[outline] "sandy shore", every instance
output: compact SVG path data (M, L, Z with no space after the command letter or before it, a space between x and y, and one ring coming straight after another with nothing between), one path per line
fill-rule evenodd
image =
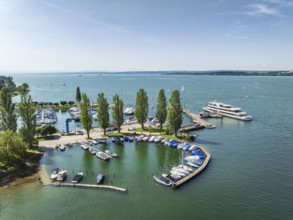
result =
M83 129L84 134L82 135L68 135L64 136L58 135L55 136L55 139L51 140L47 140L41 141L39 143L40 148L45 147L55 148L57 144L63 144L72 143L83 142L86 140L87 136L84 130ZM103 132L103 130L99 128L93 128L90 132L90 137L93 138L102 138ZM132 125L122 125L121 130L121 131L126 132L132 132L127 130L130 128L128 127L133 126L137 128L141 126L138 124L134 124Z

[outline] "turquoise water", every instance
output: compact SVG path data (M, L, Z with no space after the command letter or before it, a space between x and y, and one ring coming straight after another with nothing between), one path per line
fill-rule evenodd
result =
M14 80L18 83L26 82L30 85L33 99L37 101L47 101L74 100L77 85L94 101L98 92L103 91L110 101L117 92L128 106L134 104L137 90L142 87L148 92L150 105L155 105L159 89L164 88L168 97L173 89L180 89L183 84L186 90L181 96L183 104L193 111L198 111L210 101L215 99L241 107L254 117L253 122L243 122L225 118L221 120L215 119L209 120L217 125L217 129L197 131L196 142L202 144L212 154L212 159L206 170L200 175L180 188L175 190L156 184L151 177L152 173L165 172L174 164L178 163L183 156L180 151L153 144L126 143L120 146L109 143L101 149L110 149L119 154L120 158L107 163L99 160L77 146L63 152L51 151L46 153L42 160L48 171L55 165L69 170L69 182L73 172L81 170L85 172L84 182L91 183L99 171L107 173L106 183L129 188L127 193L105 190L62 188L50 186L43 187L33 184L29 184L1 192L0 202L0 219L148 219L288 219L292 219L293 195L292 149L293 105L293 77L242 77L184 76L121 74L98 74L92 75L64 74L36 75L14 75ZM59 114L58 129L65 129L64 119L68 116Z

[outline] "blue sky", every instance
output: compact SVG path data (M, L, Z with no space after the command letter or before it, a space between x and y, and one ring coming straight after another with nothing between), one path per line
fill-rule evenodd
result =
M147 70L151 71L162 70L293 70L293 0L155 0L20 0L0 0L0 73L25 72L56 72L79 71L126 71Z

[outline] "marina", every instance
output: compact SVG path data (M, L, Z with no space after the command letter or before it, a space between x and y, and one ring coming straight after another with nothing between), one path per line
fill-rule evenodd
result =
M206 168L210 161L211 157L211 156L208 151L207 151L202 147L200 147L201 151L203 151L205 153L206 157L202 165L196 169L191 173L185 177L176 182L172 184L172 188L177 188L181 186L192 179L193 178L197 176L199 174Z
M211 131L207 129L198 130L195 145L202 146L213 156L204 172L174 190L158 184L153 180L152 175L167 173L174 166L178 166L191 151L183 151L168 147L163 144L151 142L138 142L114 144L108 139L107 144L98 146L102 151L109 149L121 157L106 163L76 145L63 151L52 150L45 153L40 164L45 164L48 174L56 167L69 170L65 183L69 182L78 171L84 171L85 177L81 183L96 185L96 175L101 172L108 173L104 184L128 188L128 193L121 193L109 190L55 186L42 187L36 182L9 187L1 192L1 219L46 219L51 218L76 219L93 219L98 217L102 219L136 219L143 216L155 219L257 219L292 219L292 193L290 189L292 176L290 158L292 147L290 142L292 122L287 119L293 117L290 108L292 104L292 79L280 77L240 77L184 76L125 74L102 74L103 76L82 73L82 77L74 74L22 75L13 77L19 82L28 82L31 87L31 94L34 100L60 101L60 90L56 87L49 88L50 83L67 82L63 88L63 100L72 100L77 85L95 101L98 91L104 91L109 101L115 93L124 94L126 107L134 103L137 88L145 88L148 93L149 101L155 104L159 89L164 88L168 97L173 89L180 88L184 84L185 90L182 96L182 103L188 103L189 111L197 113L211 100L218 99L242 108L253 114L255 120L251 123L229 119L220 120L211 118L205 120L216 125L217 129ZM71 116L66 112L57 112L58 121L55 125L60 131L65 130L65 119ZM83 135L72 135L59 138L60 143L71 143L82 142ZM70 123L70 130L81 129L80 123ZM183 115L185 124L190 124L189 116ZM286 111L287 117L272 117L272 115L282 115ZM74 208L85 210L81 212L70 212ZM267 166L267 164L278 164L278 166ZM92 132L90 137L97 138ZM54 149L54 145L45 142ZM151 110L150 115L156 114ZM109 88L109 81L113 85ZM196 204L191 208L190 204ZM245 84L246 89L242 89Z

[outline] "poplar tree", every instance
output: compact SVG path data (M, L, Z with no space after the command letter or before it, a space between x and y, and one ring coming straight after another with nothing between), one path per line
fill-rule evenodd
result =
M112 117L114 121L118 128L118 131L120 134L121 126L123 124L124 120L123 110L124 106L123 100L119 98L120 97L116 94L117 95L113 96L113 102L112 113Z
M22 123L22 126L19 131L21 136L23 140L29 147L30 148L32 148L35 142L36 144L37 140L36 138L35 140L36 130L36 119L35 110L31 96L27 93L23 93L22 95L21 93L21 101L18 106L19 115L21 119Z
M82 94L82 99L80 103L79 102L80 112L80 120L83 127L86 131L87 135L87 138L91 138L90 137L89 133L92 128L92 118L90 114L90 101L85 93Z
M138 123L140 123L143 130L144 128L144 123L146 122L148 114L148 97L146 91L143 89L139 89L139 91L137 93L136 100L135 115L137 119Z
M3 130L10 130L14 132L16 132L17 128L17 123L16 116L14 113L14 106L12 102L12 96L10 92L8 91L7 87L3 87L0 92L0 120L1 126Z
M168 116L168 122L171 128L174 132L175 136L177 136L177 132L180 127L181 127L183 119L182 114L182 109L180 99L180 94L178 90L173 90L175 91L172 91L171 97L169 101Z
M162 127L165 122L166 122L167 116L167 104L164 90L162 88L159 92L157 103L156 117L160 124L160 130L162 133Z
M76 102L79 103L80 103L81 99L81 94L79 86L76 88Z
M104 134L105 136L106 134L106 129L109 125L109 110L108 112L109 105L106 98L105 99L104 93L100 93L98 94L97 105L97 117L99 125L103 128Z

